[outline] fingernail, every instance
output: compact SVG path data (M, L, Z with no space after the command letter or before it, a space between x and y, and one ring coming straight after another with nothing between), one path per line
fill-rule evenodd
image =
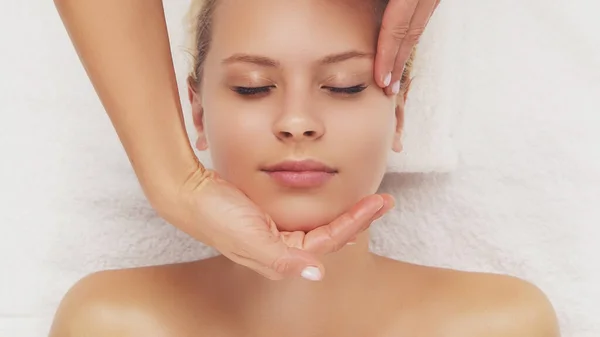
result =
M348 242L347 245L351 246L356 244L356 242Z
M302 271L301 276L305 279L312 281L320 281L322 277L320 270L316 267L311 266L307 267Z
M391 84L392 73L390 73L392 72L388 73L385 77L383 81L385 87L389 86L390 82Z
M385 206L385 202L382 202L381 206L379 207L378 208L376 212L378 212L384 208Z
M380 205L378 207L376 211L377 212L384 208L385 206L385 200L381 195L377 194L378 197L380 201Z
M400 82L399 80L395 82L392 87L392 91L394 94L398 94L400 90Z

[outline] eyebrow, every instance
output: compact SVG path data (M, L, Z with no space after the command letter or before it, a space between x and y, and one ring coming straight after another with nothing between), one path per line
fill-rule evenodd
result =
M223 58L222 64L243 63L250 63L265 67L278 67L281 65L278 61L265 56L240 53L238 53L224 59ZM355 58L371 58L375 57L372 53L368 53L355 50L351 50L345 52L328 55L317 61L318 64L325 65L338 63Z

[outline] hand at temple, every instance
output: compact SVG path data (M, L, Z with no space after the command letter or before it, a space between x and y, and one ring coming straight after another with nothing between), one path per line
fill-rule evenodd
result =
M390 0L385 10L380 31L375 62L375 82L384 89L388 95L394 95L398 93L400 88L400 80L402 76L406 62L407 62L413 49L418 42L425 29L432 15L439 4L441 0Z

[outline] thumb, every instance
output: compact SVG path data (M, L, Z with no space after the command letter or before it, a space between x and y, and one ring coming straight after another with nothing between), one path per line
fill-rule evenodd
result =
M259 258L251 259L237 255L229 258L235 262L245 266L272 280L280 280L286 278L294 278L299 276L310 281L318 281L322 279L324 275L324 268L321 262L313 255L300 249L286 246L283 242L274 245L261 247L262 252Z
M282 243L285 247L286 252L275 259L272 264L272 269L284 276L291 277L295 277L299 276L310 281L320 281L324 275L324 267L320 261L315 256L308 252L297 248L289 247Z
M230 259L255 271L272 280L280 280L284 278L297 277L299 276L312 281L317 281L322 279L325 273L324 266L315 255L302 249L289 246L284 239L283 235L276 228L275 224L272 223L269 230L262 233L262 238L260 243L256 242L250 245L246 245L245 249L231 257Z

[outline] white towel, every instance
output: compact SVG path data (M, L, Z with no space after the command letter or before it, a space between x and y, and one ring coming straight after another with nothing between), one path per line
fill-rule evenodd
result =
M456 48L446 61L438 91L446 90L449 102L437 107L452 110L454 141L461 153L459 169L449 174L388 174L382 189L396 195L399 208L373 227L373 251L396 258L429 265L514 274L535 282L549 295L559 314L564 337L597 337L600 333L598 313L600 274L595 232L600 221L600 198L599 117L600 50L595 17L598 2L530 0L481 1L460 0L443 2L431 27L444 26L443 43ZM101 269L166 263L206 257L214 253L158 219L143 197L131 167L59 21L51 1L11 1L0 5L0 38L3 47L0 56L0 222L0 336L33 337L45 336L58 301L74 282L87 273ZM173 34L174 52L178 54L177 36L186 4L166 1L169 27ZM178 69L178 75L185 75L185 69Z

